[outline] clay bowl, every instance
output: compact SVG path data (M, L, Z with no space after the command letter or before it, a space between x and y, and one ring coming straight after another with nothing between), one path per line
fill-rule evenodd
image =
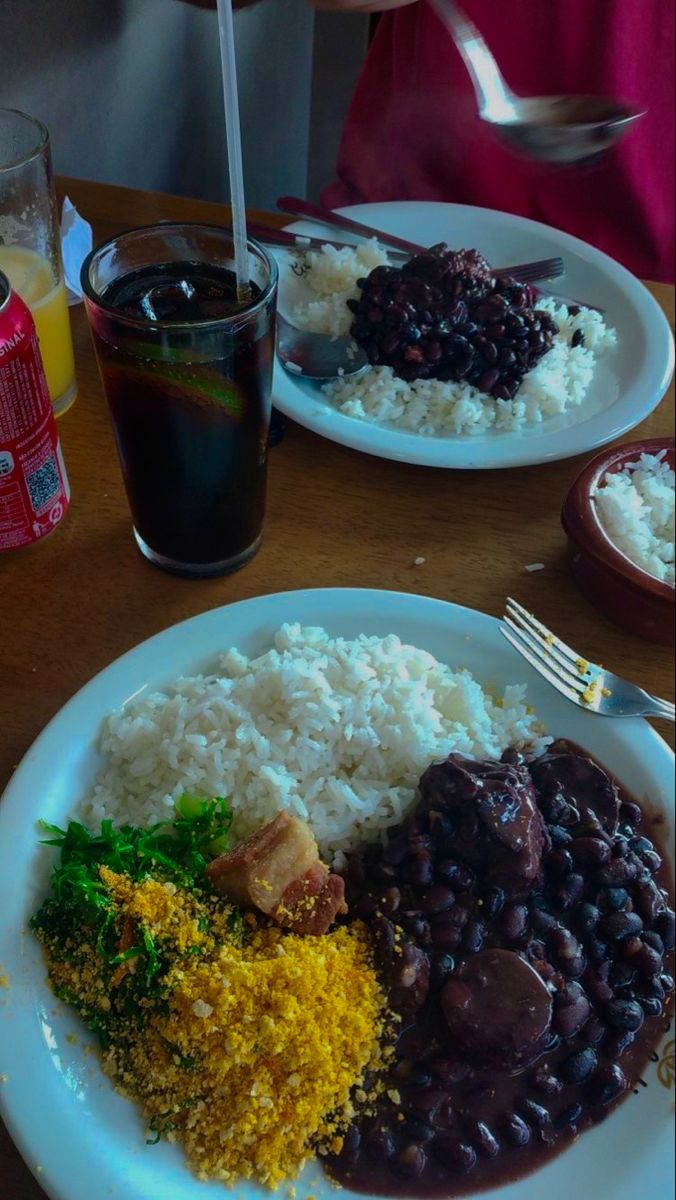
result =
M620 470L628 463L637 460L641 453L657 454L661 450L667 449L667 460L673 469L676 457L674 439L664 438L635 442L601 452L582 471L570 489L562 510L562 524L568 537L571 570L578 586L587 599L614 622L633 633L651 641L674 645L675 587L658 580L631 562L609 538L600 522L592 496L607 474Z

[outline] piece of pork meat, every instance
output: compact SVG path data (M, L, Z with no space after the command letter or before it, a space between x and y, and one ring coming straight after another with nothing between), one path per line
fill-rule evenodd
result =
M316 841L309 827L298 818L282 811L273 820L243 842L233 851L214 860L206 869L207 877L217 892L244 907L255 907L279 923L301 934L324 934L338 915L347 912L343 880L332 874L320 860Z
M529 770L539 794L544 813L554 822L579 831L585 829L595 836L601 831L611 837L617 832L619 822L620 800L617 785L604 769L576 746L563 740L558 740L550 745L545 753L529 765Z
M345 884L342 878L329 872L323 864L319 862L302 877L294 881L283 894L279 905L270 914L278 923L287 927L295 933L321 935L329 929L339 914L346 914L348 909L345 899Z
M301 819L281 811L274 819L244 841L231 852L216 858L206 869L207 877L216 891L244 907L255 907L268 914L279 905L286 890L319 862L317 843L309 827Z
M427 811L442 811L453 826L446 839L445 850L450 858L455 858L480 873L487 882L500 885L513 894L527 890L539 873L543 852L548 846L549 839L537 802L534 785L524 764L474 760L452 753L447 760L429 767L420 781L422 804Z

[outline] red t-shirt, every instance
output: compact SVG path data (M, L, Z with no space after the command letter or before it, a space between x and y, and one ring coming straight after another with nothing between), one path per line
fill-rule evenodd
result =
M442 200L485 206L528 216L570 232L602 248L643 278L673 280L674 274L674 0L462 0L465 9L484 34L512 90L521 95L584 93L610 96L648 111L619 145L594 165L561 168L529 161L502 147L490 128L479 119L472 85L452 39L431 8L421 1L382 15L351 104L339 152L338 181L325 191L323 199L333 205L400 199Z

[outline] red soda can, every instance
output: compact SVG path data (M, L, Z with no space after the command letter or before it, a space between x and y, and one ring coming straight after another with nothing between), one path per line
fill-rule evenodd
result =
M0 271L0 551L16 549L33 543L52 532L64 517L69 505L70 491L32 315L27 305L12 289L6 276Z

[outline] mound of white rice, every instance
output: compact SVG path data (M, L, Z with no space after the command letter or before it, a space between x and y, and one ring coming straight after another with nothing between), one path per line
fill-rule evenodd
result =
M468 384L425 380L409 383L397 377L390 367L375 367L358 376L341 378L324 386L324 395L345 415L370 422L385 423L402 430L429 436L444 437L483 433L490 429L512 431L535 425L582 404L588 392L598 358L617 343L616 335L598 312L582 308L571 318L566 305L544 298L537 303L554 317L560 329L551 350L525 378L514 400L496 400ZM299 327L336 336L348 333L353 316L344 301L359 295L356 280L387 259L376 245L338 251L328 248L307 255L309 269L305 277L312 296L294 309L292 319ZM573 347L572 340L577 331L584 335L583 344Z
M675 472L664 459L666 451L656 455L642 454L637 461L626 465L621 471L608 473L593 497L600 521L609 537L632 562L659 580L674 585L675 581L674 547L675 535Z
M444 382L432 379L408 383L396 376L390 367L374 367L360 376L341 378L323 388L328 399L346 415L371 422L387 423L400 429L424 435L442 437L482 433L490 429L506 431L536 425L583 403L593 377L597 356L616 343L616 336L598 313L584 309L571 318L566 307L548 299L539 302L538 307L551 313L560 329L552 348L525 377L514 400L495 399L466 383ZM584 345L572 347L571 340L578 329L584 334Z
M80 815L95 828L104 817L145 825L171 816L174 799L184 791L229 796L235 813L234 833L241 838L285 808L309 822L327 858L400 821L414 802L418 779L429 763L454 751L482 757L497 757L510 745L540 750L546 743L525 700L525 685L509 686L500 698L491 697L466 670L451 670L426 652L401 643L397 637L330 638L323 629L286 625L275 636L273 649L251 661L233 648L221 658L217 674L180 679L164 690L139 698L106 719L99 744L105 763Z
M292 308L291 320L298 328L312 332L326 333L334 337L347 336L354 316L345 302L349 299L357 299L360 293L356 285L356 280L367 275L378 266L388 263L387 255L373 238L365 244L353 249L346 247L339 250L329 245L324 246L321 251L308 251L304 257L307 270L304 278L310 293L307 301Z

